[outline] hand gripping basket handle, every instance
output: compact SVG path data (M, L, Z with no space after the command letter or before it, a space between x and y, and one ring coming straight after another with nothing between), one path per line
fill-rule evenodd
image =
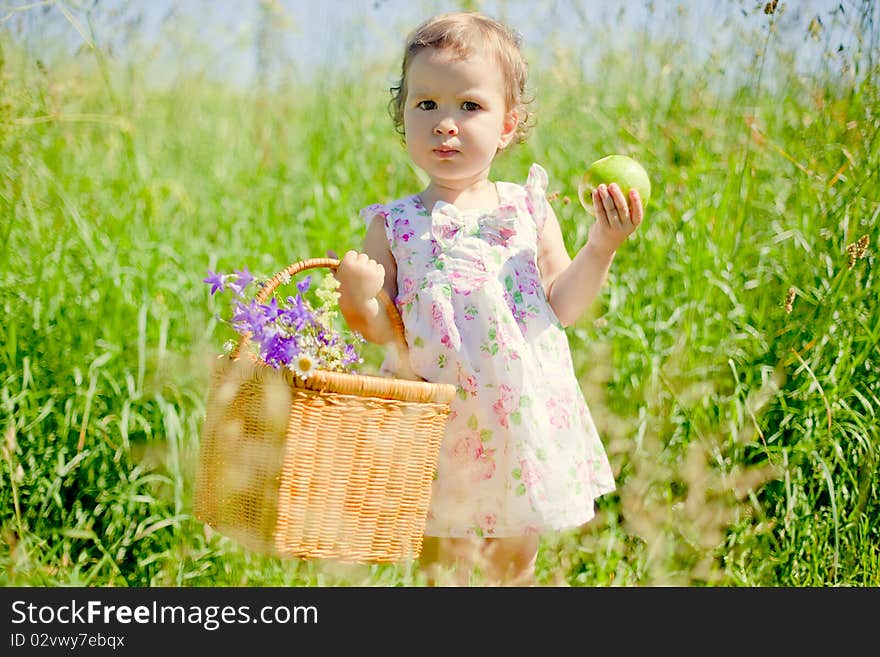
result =
M306 270L318 268L327 268L335 272L339 265L340 260L331 258L313 258L299 261L290 265L268 280L255 296L256 303L262 304L270 297L281 284L290 281L292 277ZM394 303L384 290L380 290L377 299L383 307L390 320L394 336L394 345L398 353L398 377L410 379L420 379L410 369L407 356L408 348L405 337L405 330L399 313ZM238 358L240 352L249 342L250 334L244 334L229 356L234 360Z

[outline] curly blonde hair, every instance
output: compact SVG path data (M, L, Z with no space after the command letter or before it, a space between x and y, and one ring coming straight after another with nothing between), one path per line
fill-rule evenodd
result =
M525 139L532 115L526 107L530 101L525 95L528 68L520 49L521 39L519 34L496 20L477 12L449 12L432 17L413 30L406 39L399 83L391 88L392 98L389 104L389 111L398 132L405 137L403 115L407 92L407 71L414 57L423 49L432 48L452 51L462 58L467 57L478 50L494 55L501 67L506 84L506 104L508 111L514 111L517 117L517 127L512 142L520 142Z

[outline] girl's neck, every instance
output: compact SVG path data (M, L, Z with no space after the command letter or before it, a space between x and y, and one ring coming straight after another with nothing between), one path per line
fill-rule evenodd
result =
M453 185L433 180L424 191L419 194L422 205L429 211L433 208L436 202L441 201L454 205L460 210L495 208L500 204L500 200L496 185L487 178L483 178L478 181L467 185Z

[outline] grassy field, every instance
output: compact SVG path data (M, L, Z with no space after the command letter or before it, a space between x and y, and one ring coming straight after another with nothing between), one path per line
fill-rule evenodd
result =
M537 568L542 584L581 586L880 586L880 316L876 267L880 205L880 102L877 12L871 3L850 2L846 19L851 39L841 53L834 43L810 76L798 73L785 51L774 54L773 13L752 12L757 35L747 66L725 71L725 51L714 53L711 66L690 66L675 56L678 43L648 42L636 55L609 46L603 63L615 76L602 82L578 69L576 52L533 74L538 121L529 138L498 160L495 178L522 181L531 161L545 165L570 253L583 245L590 219L577 202L576 182L587 162L614 151L632 154L651 172L654 189L645 224L618 255L600 301L568 334L580 379L617 474L618 491L599 500L597 518L583 528L544 538ZM208 269L273 274L291 262L359 245L363 232L356 211L367 204L412 193L420 184L386 115L387 90L378 69L326 76L308 86L243 92L198 76L159 90L97 51L54 64L27 55L10 34L0 30L0 481L0 584L120 586L305 585L419 585L424 581L416 566L348 566L255 556L197 522L192 513L193 479L211 361L226 338L203 279Z

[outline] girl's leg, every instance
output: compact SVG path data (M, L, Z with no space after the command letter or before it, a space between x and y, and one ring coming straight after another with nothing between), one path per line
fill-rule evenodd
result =
M534 569L539 540L537 534L528 536L497 538L461 538L425 537L420 562L428 577L429 584L436 586L467 586L477 584L493 586L527 586L534 583Z
M426 536L423 542L423 548L419 560L420 566L427 576L429 586L468 586L472 584L473 566L479 559L479 552L478 539L464 538L430 537Z

